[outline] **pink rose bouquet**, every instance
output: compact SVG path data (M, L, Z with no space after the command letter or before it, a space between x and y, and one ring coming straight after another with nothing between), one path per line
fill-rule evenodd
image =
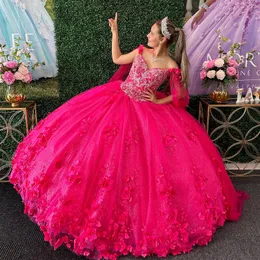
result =
M13 85L16 81L28 84L32 81L32 75L30 70L38 66L46 64L44 62L40 63L31 61L31 55L29 49L32 45L29 43L24 44L23 49L19 48L20 44L19 45L20 38L17 38L15 42L15 47L11 48L9 53L5 53L4 49L7 45L0 45L0 84L5 83L8 85Z
M212 60L208 60L203 62L202 67L200 74L200 79L202 80L202 84L206 87L212 86L211 82L222 83L222 86L227 86L231 83L237 81L239 77L238 67L242 64L243 60L237 60L233 57L237 50L239 50L244 43L236 43L232 44L228 52L226 52L222 49L222 45L221 41L225 42L229 40L220 35L219 35L219 40L218 46L219 54L216 58Z

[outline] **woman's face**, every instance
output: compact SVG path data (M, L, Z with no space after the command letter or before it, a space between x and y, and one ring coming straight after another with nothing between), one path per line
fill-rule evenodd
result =
M159 46L160 41L161 37L161 35L159 33L159 28L157 24L155 23L151 28L151 30L147 36L148 40L148 44L147 45L152 48Z

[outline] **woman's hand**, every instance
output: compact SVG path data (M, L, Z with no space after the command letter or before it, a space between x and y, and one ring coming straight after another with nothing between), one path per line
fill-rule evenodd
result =
M112 34L113 33L117 33L118 31L118 23L117 25L118 18L118 14L116 11L115 16L114 20L113 18L108 19L109 25L111 29Z
M193 29L194 25L199 23L202 18L203 18L205 11L205 9L204 8L200 8L200 9L194 17L191 24L191 29Z
M144 93L144 97L146 101L149 101L154 103L157 104L158 100L156 97L155 93L150 89L147 89Z

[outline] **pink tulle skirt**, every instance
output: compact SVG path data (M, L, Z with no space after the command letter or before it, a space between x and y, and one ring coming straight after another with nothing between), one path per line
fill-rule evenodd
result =
M125 94L120 88L120 80L96 87L73 98L53 112L36 126L18 147L13 160L13 169L9 180L20 194L25 205L25 213L38 224L46 240L55 248L64 245L77 254L97 259L104 258L113 259L121 255L132 254L136 256L145 256L155 254L161 257L170 254L174 255L190 251L194 245L205 245L210 242L217 227L222 226L226 220L238 220L241 214L243 201L248 198L247 194L235 190L226 172L219 153L205 131L195 119L183 109L177 109L172 104L160 105L148 102L137 102Z

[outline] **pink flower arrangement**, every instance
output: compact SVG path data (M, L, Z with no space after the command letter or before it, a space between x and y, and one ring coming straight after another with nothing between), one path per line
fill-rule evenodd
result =
M239 66L242 62L233 58L234 52L235 54L236 50L239 50L242 45L242 44L235 43L231 45L230 49L227 53L222 49L222 45L220 41L218 44L219 56L215 59L210 60L206 61L203 62L202 67L200 74L200 78L202 81L204 86L209 87L213 85L208 83L212 82L223 83L222 85L225 86L232 82L236 82L237 81L239 76L238 72L238 68ZM219 35L219 40L226 41L229 39L222 37L224 36Z
M229 63L225 58L223 59L216 59L215 62L213 60L210 64L210 69L208 65L206 69L204 65L200 73L200 79L203 81L204 85L208 85L209 81L214 81L221 82L225 85L226 83L226 86L229 82L236 81L238 78L238 72L236 64L238 64L235 60L229 59ZM215 65L212 67L213 62ZM229 66L232 64L234 66Z
M33 69L38 66L46 64L43 61L41 64L38 62L32 63L30 52L28 47L31 47L31 44L25 43L22 49L18 48L20 44L19 45L20 38L17 38L15 42L15 47L10 49L10 53L5 53L2 49L6 46L0 44L0 84L5 83L8 85L13 85L17 81L22 82L28 84L32 81L32 75L29 69Z
M32 80L32 76L27 67L25 64L21 63L20 64L15 61L11 60L2 65L2 71L0 71L4 74L0 74L0 78L2 78L3 82L4 82L8 85L11 85L15 83L15 81L20 81L29 84Z

